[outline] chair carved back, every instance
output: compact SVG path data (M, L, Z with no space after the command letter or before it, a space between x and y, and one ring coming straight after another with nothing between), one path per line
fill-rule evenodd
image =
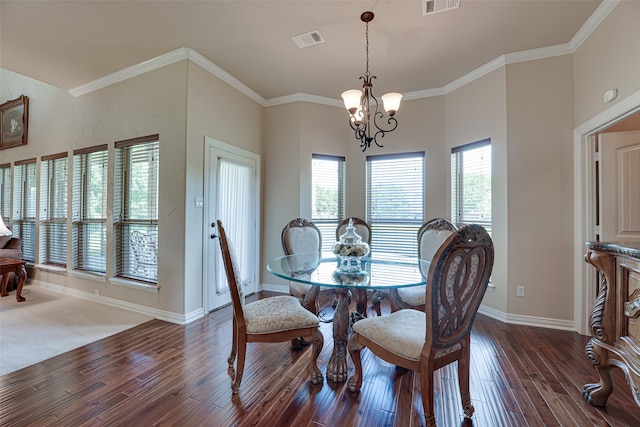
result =
M418 232L418 258L430 261L433 260L435 253L451 234L457 231L457 227L446 219L440 218L434 218L424 223L420 228ZM426 276L429 272L423 270L423 274Z
M157 238L155 234L146 234L136 230L131 232L130 236L131 246L133 251L136 264L135 269L137 271L146 273L153 270L157 265Z
M239 324L244 324L244 319L243 308L245 301L240 281L237 279L239 276L239 267L234 246L227 236L221 221L217 219L218 233L222 257L232 301L233 304L234 314Z
M365 221L359 218L355 217L348 217L341 221L338 225L336 229L336 241L339 240L341 235L345 233L350 219L353 221L353 225L357 234L361 237L362 241L370 245L371 243L371 228L369 224Z
M437 251L431 264L427 281L426 293L427 313L427 328L425 348L445 349L456 345L469 334L474 319L489 282L494 260L494 248L491 238L484 228L478 225L467 225L453 233Z
M302 253L322 252L322 245L321 232L314 223L309 220L302 218L296 218L288 223L283 229L281 235L281 240L284 253L287 255Z

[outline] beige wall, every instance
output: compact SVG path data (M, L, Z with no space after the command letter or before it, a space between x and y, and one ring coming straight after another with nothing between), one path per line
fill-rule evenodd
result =
M563 320L573 320L573 188L572 60L570 55L553 58L509 65L507 69L507 106L508 222L508 238L509 256L507 308L509 313ZM516 298L516 286L526 286L526 298Z
M28 273L29 278L93 294L94 289L101 290L101 296L144 306L170 320L182 321L185 315L201 310L203 293L202 255L204 228L203 209L194 207L195 197L203 197L204 136L209 136L258 154L262 151L263 107L196 65L188 61L182 61L77 98L62 90L4 70L0 72L1 99L12 99L24 93L30 97L29 142L27 146L0 151L0 164L65 151L71 155L74 149L108 143L111 150L115 141L156 133L160 135L159 263L158 284L161 290L156 294L78 277L53 273L31 268ZM113 177L108 186L113 189Z
M492 146L492 239L494 243L495 259L492 277L492 288L487 292L482 304L503 313L508 312L507 298L509 290L507 275L509 264L508 226L509 222L507 196L507 107L506 69L502 68L487 75L451 93L446 96L446 143L437 162L441 164L443 169L438 173L442 180L446 180L446 184L441 191L446 192L446 219L451 217L451 199L450 158L451 148L489 138Z
M291 218L310 215L310 160L313 153L344 155L347 159L348 215L365 216L365 155L425 150L426 154L427 218L438 216L450 218L450 147L486 138L492 138L493 177L493 236L497 251L493 280L496 289L485 296L484 305L506 316L528 316L566 321L572 320L573 264L573 172L572 129L640 90L640 56L635 54L640 37L640 2L621 2L574 54L508 65L446 95L403 102L398 114L399 128L382 140L385 148L372 148L363 154L348 125L344 109L301 102L264 108L186 60L77 98L71 97L67 92L0 69L0 98L13 99L24 93L31 97L29 145L0 152L0 164L105 143L158 132L161 140L160 223L160 294L152 294L73 277L30 270L30 277L91 293L97 287L108 297L175 313L190 313L202 307L202 261L203 210L194 207L194 198L203 196L203 151L205 135L262 155L262 282L278 283L265 269L266 261L281 254L280 230ZM616 87L621 94L613 104L603 104L603 91ZM515 297L515 286L527 286L525 299Z
M173 313L183 313L184 301L184 214L185 182L184 178L186 86L187 61L183 61L76 98L62 90L5 70L0 71L1 99L12 99L22 94L29 96L29 138L27 146L0 151L0 163L4 163L66 151L72 156L73 150L107 143L112 151L115 141L153 134L160 134L159 257L158 284L162 290L156 294L78 277L47 272L31 268L28 272L29 278L92 294L97 288L102 296ZM109 185L113 189L113 178L110 174ZM109 211L108 222L113 214Z
M185 242L184 254L185 276L184 280L185 294L184 313L190 313L203 307L203 262L203 237L211 234L210 224L218 218L204 218L204 208L195 208L195 199L200 196L208 203L208 197L204 192L205 136L211 137L217 140L257 154L262 154L263 107L196 64L188 61L188 71L187 108L184 114L187 120L186 142L186 196L184 201L185 219L185 233L179 238ZM217 242L213 242L212 249L218 250Z
M639 52L640 40L640 1L621 1L609 15L573 55L574 67L573 83L575 112L574 128L640 90L640 56ZM606 90L617 88L619 97L612 103L603 103L603 96Z

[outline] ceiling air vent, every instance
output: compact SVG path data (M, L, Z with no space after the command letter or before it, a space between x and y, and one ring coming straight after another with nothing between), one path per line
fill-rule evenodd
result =
M322 36L317 29L310 32L298 35L292 37L292 39L299 48L304 48L325 42Z
M459 8L460 4L460 0L423 0L423 16L429 15L442 12L453 9Z

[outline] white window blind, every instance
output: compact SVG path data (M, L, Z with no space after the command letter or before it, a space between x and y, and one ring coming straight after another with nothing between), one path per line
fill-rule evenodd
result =
M159 171L159 146L158 134L115 143L114 207L114 267L116 276L157 283L158 257L158 193Z
M107 229L106 225L107 205L107 174L108 158L107 145L95 147L74 151L73 164L72 228L72 268L82 270L102 273L106 273L106 249Z
M22 239L23 249L23 259L35 263L36 231L36 201L37 193L36 170L36 158L27 160L16 162L14 166L13 197L13 213L12 217L13 235Z
M473 223L481 225L491 233L491 139L487 139L453 148L451 156L452 190L452 217L458 227Z
M11 190L11 169L10 164L4 164L0 166L0 214L5 222L6 226L10 226L10 222L11 218L10 216L11 208L10 210Z
M63 153L58 155L44 156L41 160L40 185L39 248L39 263L44 264L56 265L66 267L67 251L67 201L68 187L67 154Z
M312 159L312 222L317 226L321 233L322 239L322 248L323 252L330 252L332 246L336 239L335 235L337 226L340 221L345 218L345 185L344 172L345 158L343 157L313 154Z
M391 155L367 156L366 160L367 180L367 198L366 202L367 220L372 229L372 237L371 250L377 252L388 252L411 257L417 257L417 233L424 220L424 152Z

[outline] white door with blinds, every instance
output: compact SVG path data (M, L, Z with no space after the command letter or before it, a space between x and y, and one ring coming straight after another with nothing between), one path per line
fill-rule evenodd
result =
M204 274L204 305L207 312L231 302L227 279L220 251L216 221L221 220L228 238L235 248L239 270L239 282L243 285L243 294L248 295L257 291L259 272L259 168L260 156L205 136L205 199Z

